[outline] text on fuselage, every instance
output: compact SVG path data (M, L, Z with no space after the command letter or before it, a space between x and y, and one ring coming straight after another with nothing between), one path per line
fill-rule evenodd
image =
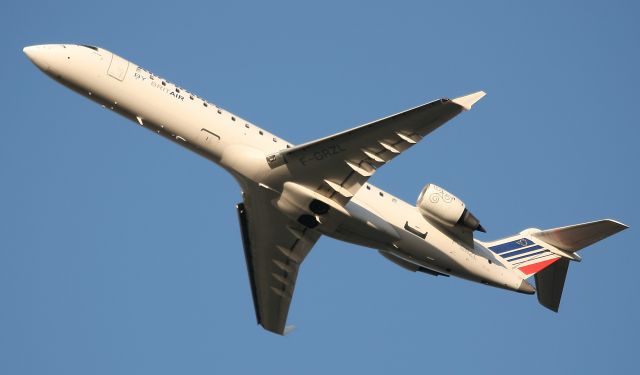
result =
M151 86L156 88L163 92L164 92L168 94L178 100L184 101L184 96L180 94L175 91L169 89L164 85L155 81L156 80L151 80ZM146 77L138 72L134 72L134 78L137 80L144 82L148 79Z

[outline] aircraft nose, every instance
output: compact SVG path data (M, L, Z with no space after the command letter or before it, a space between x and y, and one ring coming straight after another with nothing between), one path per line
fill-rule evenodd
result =
M30 60L33 60L33 56L35 55L35 51L37 50L37 46L27 46L23 48L23 51L27 56Z
M28 58L40 69L46 71L49 67L46 56L47 56L47 50L46 45L34 45L23 48L23 51Z

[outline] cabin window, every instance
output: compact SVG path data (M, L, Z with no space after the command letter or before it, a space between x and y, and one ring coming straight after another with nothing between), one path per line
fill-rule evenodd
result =
M369 190L372 188L368 185L366 185L366 189Z
M166 83L167 82L163 81L161 82L163 86L166 86Z
M248 124L247 124L245 124L245 128L247 128L248 130L249 126Z
M260 130L259 133L261 135L263 135L264 134L262 130Z
M218 114L222 114L222 112L219 108L217 111Z
M190 99L193 100L194 100L194 96L192 95L190 95Z
M291 145L287 144L286 147L287 148L291 148Z
M236 121L236 118L233 116L231 117L232 121Z
M274 136L273 141L273 142L277 142L277 140Z
M379 194L382 198L384 196L383 192L379 192Z
M177 93L180 93L180 89L176 87L175 90Z
M206 107L208 107L208 104L205 102L203 102L203 106Z

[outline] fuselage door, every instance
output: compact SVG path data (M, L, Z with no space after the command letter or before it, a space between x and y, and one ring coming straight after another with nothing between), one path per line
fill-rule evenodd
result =
M414 220L407 220L404 225L404 229L413 234L423 239L426 239L428 233L424 225L421 225L418 221Z
M129 65L128 61L120 57L113 53L110 65L108 69L108 74L112 77L120 81L123 81L126 75L127 70Z
M204 146L208 146L216 144L221 140L220 136L216 134L205 128L202 128L200 134L200 139Z

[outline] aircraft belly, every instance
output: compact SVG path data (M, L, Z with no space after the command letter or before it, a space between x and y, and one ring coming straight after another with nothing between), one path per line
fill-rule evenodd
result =
M487 259L475 254L447 238L439 238L434 241L425 241L413 235L409 236L404 234L396 249L391 252L400 257L425 268L471 281L509 290L517 290L522 280L510 270L494 263L489 263Z
M359 234L366 237L371 237L384 238L386 243L389 244L400 239L399 233L390 223L385 220L377 213L370 208L360 205L353 201L350 201L345 207L351 216L352 219L344 222L343 226L350 229Z
M365 209L370 213L381 212L386 215L377 215L377 220L384 222L393 228L393 232L400 236L389 246L376 248L388 251L408 261L429 269L468 280L506 289L517 289L521 281L512 271L495 262L491 262L478 251L465 247L434 226L430 224L416 212L415 207L397 203L393 210L388 208L375 206L376 200L369 200L361 199L351 201L358 203L358 207ZM340 238L346 241L359 243L352 239ZM368 237L370 238L375 231L370 231Z

